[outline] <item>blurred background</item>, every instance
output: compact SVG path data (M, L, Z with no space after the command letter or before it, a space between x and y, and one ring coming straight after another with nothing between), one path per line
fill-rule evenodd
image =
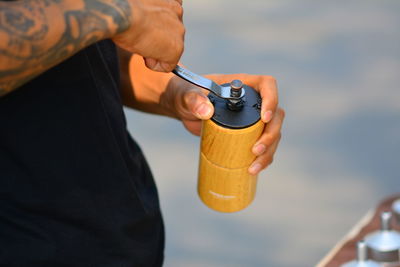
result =
M400 191L400 44L400 0L356 1L256 0L191 0L185 1L186 49L182 61L191 70L200 74L241 72L272 75L277 78L280 90L280 102L287 112L281 144L272 165L260 175L255 200L247 209L235 214L217 213L204 206L198 198L196 191L199 138L188 134L179 121L126 110L130 131L142 147L150 163L158 185L166 227L166 255L165 266L230 266L313 267L353 226L370 209L386 196Z

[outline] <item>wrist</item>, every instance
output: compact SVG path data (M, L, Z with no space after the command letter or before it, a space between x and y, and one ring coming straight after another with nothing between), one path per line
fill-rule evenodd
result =
M127 30L131 27L132 21L132 9L131 2L127 0L108 0L109 4L113 7L113 9L109 9L106 5L102 5L103 11L103 13L108 14L111 18L116 27L115 31L115 35L123 32Z
M101 0L88 1L78 1L68 0L66 9L73 10L81 10L82 2L84 6L85 15L80 17L81 21L79 21L81 25L86 24L86 27L91 27L93 31L94 31L103 36L97 36L103 39L111 38L114 36L129 29L132 19L132 8L130 2L127 0L112 0L100 1Z

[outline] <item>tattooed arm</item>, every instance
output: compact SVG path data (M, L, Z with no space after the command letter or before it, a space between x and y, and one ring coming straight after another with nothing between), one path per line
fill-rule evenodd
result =
M112 36L127 29L129 25L130 7L126 1L106 1L72 0L67 1L59 0L36 0L24 1L0 2L0 96L4 95L77 52L81 49L95 42Z
M128 50L145 56L148 67L160 71L170 71L177 62L183 50L183 42L184 28L182 22L182 9L180 0L57 0L21 0L9 2L0 1L0 97L10 92L50 68L76 53L83 48L102 39L112 38L116 44Z

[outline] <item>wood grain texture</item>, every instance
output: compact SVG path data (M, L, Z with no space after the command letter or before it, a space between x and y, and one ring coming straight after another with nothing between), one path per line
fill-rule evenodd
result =
M253 176L248 173L248 168L255 158L255 155L251 152L253 146L260 136L264 128L264 123L260 121L250 127L243 129L229 129L218 125L210 120L203 122L199 168L198 185L198 193L203 202L209 207L217 211L224 212L235 212L243 209L251 203L255 196L256 188L257 176Z
M229 129L218 125L211 120L203 121L203 124L201 142L201 150L208 160L219 166L231 169L247 167L252 163L256 156L252 152L252 148L253 146L260 136L264 128L264 123L260 120L255 124L247 128L241 129Z

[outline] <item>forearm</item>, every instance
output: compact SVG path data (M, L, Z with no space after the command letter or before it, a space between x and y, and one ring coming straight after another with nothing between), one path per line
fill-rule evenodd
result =
M83 48L97 41L108 38L127 29L131 20L130 15L130 7L127 1L123 0L49 0L45 1L37 0L23 0L10 2L0 2L0 97L13 90L50 68L76 53Z
M177 88L183 86L177 86L173 83L181 82L171 73L162 73L149 70L145 65L142 57L137 55L133 55L128 52L119 49L120 64L121 68L121 89L123 104L128 107L146 112L173 117L177 117L174 106L175 105L174 100L176 97L171 95L170 88Z

